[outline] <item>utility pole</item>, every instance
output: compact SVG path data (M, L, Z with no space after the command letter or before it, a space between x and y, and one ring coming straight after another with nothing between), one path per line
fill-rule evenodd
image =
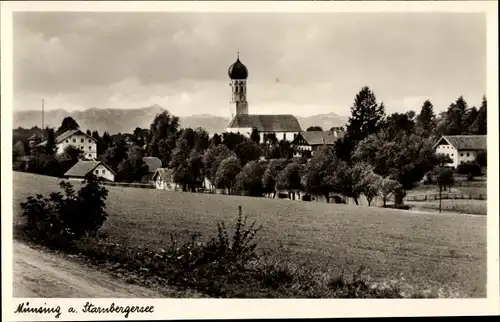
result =
M44 99L42 98L42 124L41 123L42 129L42 139L43 141L44 127Z

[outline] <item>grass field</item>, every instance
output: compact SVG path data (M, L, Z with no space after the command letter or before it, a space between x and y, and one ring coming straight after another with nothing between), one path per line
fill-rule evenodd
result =
M442 211L449 212L455 212L467 214L487 215L487 202L484 200L472 200L450 199L448 200L442 200ZM438 211L439 207L439 200L433 200L431 201L416 201L418 202L407 201L406 204L411 205L414 209L431 210Z
M188 239L191 233L198 232L207 237L212 237L216 232L216 222L223 221L233 223L236 217L238 204L242 206L244 214L264 227L257 236L259 249L275 249L274 256L298 265L304 265L329 270L355 271L361 265L365 266L371 278L388 280L404 278L410 284L428 287L455 289L458 296L486 297L486 216L476 216L449 214L437 215L371 207L357 206L233 196L196 194L132 188L108 187L109 193L107 204L108 220L102 230L112 237L127 238L133 245L162 248L170 243L170 233ZM14 173L14 216L18 216L20 209L19 203L29 195L59 191L59 179L23 173Z

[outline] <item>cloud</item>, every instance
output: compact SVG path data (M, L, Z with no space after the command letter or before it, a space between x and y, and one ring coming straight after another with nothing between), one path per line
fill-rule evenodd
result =
M380 100L397 102L406 108L405 97L424 97L439 101L452 100L460 94L469 95L478 101L486 88L486 62L485 17L480 14L339 14L165 13L30 13L14 14L14 83L15 109L28 109L42 96L54 106L70 109L93 107L137 107L149 104L169 105L180 113L227 113L230 94L228 84L227 69L234 60L239 48L241 60L249 67L249 101L257 109L288 109L289 113L302 113L301 107L308 106L311 113L322 112L330 106L335 112L347 114L355 94L364 85L371 86Z

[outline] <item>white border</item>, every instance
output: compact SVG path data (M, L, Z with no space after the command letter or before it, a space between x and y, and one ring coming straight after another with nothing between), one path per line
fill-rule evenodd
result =
M498 187L498 170L499 163L498 152L498 18L497 13L498 5L497 1L391 2L364 1L360 2L217 2L103 2L1 2L1 102L2 110L1 117L2 131L1 139L2 165L1 170L2 192L2 320L54 320L53 315L25 316L11 314L21 299L12 302L12 214L12 173L11 169L12 101L12 11L163 11L190 12L194 11L219 12L410 12L485 12L487 16L488 31L487 40L487 66L488 130L488 171L488 215L487 219L488 239L488 276L487 299L448 300L247 300L161 299L118 299L28 299L33 307L36 303L59 304L63 309L73 305L78 308L88 301L100 305L108 305L112 302L122 305L155 305L154 314L132 314L129 319L233 318L304 317L430 316L499 314L499 218ZM82 314L71 315L63 314L58 320L107 320L124 319L121 315L112 314L95 316Z

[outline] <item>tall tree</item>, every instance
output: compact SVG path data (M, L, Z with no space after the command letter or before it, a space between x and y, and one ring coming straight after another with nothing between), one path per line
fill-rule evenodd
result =
M72 118L72 117L68 116L64 118L61 125L57 130L56 132L56 136L58 136L65 132L69 130L75 130L80 128L79 124Z
M413 133L415 128L415 123L410 112L405 113L394 113L387 117L386 121L384 123L384 129L390 137L398 137L404 133L409 134Z
M56 136L55 132L53 128L47 128L45 132L46 134L46 138L44 148L45 155L46 154L50 156L54 156L56 152L57 148L56 141L55 142Z
M164 166L166 166L170 163L171 155L171 151L175 148L176 140L180 125L179 124L179 118L170 114L168 111L164 111L157 115L151 124L147 142L147 151L149 156L157 157L161 159Z
M465 121L467 114L468 106L467 108L467 103L463 97L464 96L460 96L455 102L450 105L446 112L445 130L444 134L449 135L456 135L467 134L468 130L465 125Z
M257 160L262 156L263 152L259 145L252 140L248 139L247 139L235 146L234 151L237 156L241 162L242 165L244 166L247 162Z
M423 137L429 137L432 133L436 127L436 117L434 111L433 105L429 99L424 102L418 117L417 115L416 130L417 134Z
M250 139L257 144L261 143L260 142L260 134L257 128L253 128L250 136Z
M347 123L346 130L346 135L351 139L358 141L362 140L368 136L377 132L382 127L385 114L385 109L383 103L379 104L377 102L374 93L366 86L361 89L361 90L356 96L352 107L351 108L351 115Z
M215 133L209 141L209 147L216 146L222 143L222 139L220 135L216 133Z
M474 106L467 110L465 117L464 118L464 125L463 123L464 129L467 133L468 134L473 134L472 132L473 128L472 126L477 118L477 117L479 113L478 109Z
M327 203L329 203L331 193L335 191L335 183L332 174L336 171L339 160L334 154L334 152L331 148L324 147L315 153L305 167L304 174L301 179L301 183L305 191L316 196L323 195L326 199Z
M473 134L482 135L486 135L487 133L487 101L486 96L483 96L481 107L480 107L475 120L474 121L471 125L469 129L469 131Z

